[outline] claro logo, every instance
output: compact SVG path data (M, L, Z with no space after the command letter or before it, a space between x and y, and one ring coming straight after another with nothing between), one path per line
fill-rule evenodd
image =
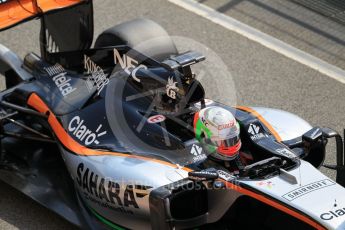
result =
M83 120L78 116L74 116L69 123L68 127L68 131L70 131L73 135L74 136L86 145L89 145L94 143L99 145L99 141L96 139L106 134L108 132L106 131L101 132L102 126L100 123L95 131L90 130L85 124L84 126L84 120Z
M340 208L342 209L339 209L327 212L321 214L320 217L323 220L332 220L332 219L341 217L345 215L345 208Z

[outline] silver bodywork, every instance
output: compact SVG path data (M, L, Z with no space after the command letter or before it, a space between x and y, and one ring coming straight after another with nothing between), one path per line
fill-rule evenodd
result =
M115 223L131 229L151 229L150 217L149 194L154 189L188 177L188 172L178 166L174 167L170 165L138 158L131 158L124 156L79 156L64 152L64 158L70 173L75 182L78 193L86 205L100 215ZM277 176L268 180L239 181L276 199L292 207L301 211L311 217L317 222L331 229L343 229L345 225L345 216L331 214L343 209L345 215L345 197L339 194L345 194L345 189L321 173L307 162L302 160L300 167L288 172L297 179L298 184L291 184ZM288 140L298 137L312 128L306 121L290 113L279 110L263 108L253 108L265 118L276 130L283 140ZM209 209L208 222L214 222L218 220L241 194L232 190L209 192L209 197L212 201ZM101 197L102 187L106 188L113 182L119 186L118 195L119 200L113 198L111 202L109 194ZM90 189L90 181L95 181L94 189ZM134 186L139 185L146 187L145 191ZM98 191L96 195L94 190Z
M265 120L267 120L279 135L283 141L290 140L299 137L311 129L313 127L309 123L304 120L296 115L288 112L276 109L259 107L252 107L255 111L259 113Z
M299 168L289 171L289 173L297 178L297 184L291 184L278 176L266 180L256 181L241 181L244 183L296 209L309 216L317 222L320 223L328 229L345 229L345 189L313 167L312 165L305 161L301 160L301 164Z
M14 52L10 50L6 47L4 45L0 44L0 70L4 73L5 71L12 70L23 80L28 80L32 78L32 76L24 69L22 67L23 62L22 61Z
M146 161L141 159L129 158L117 156L94 156L86 157L74 155L67 153L63 156L81 197L86 205L90 208L94 209L97 213L113 222L131 229L150 229L149 194L151 190L171 183L187 177L188 173L181 169L150 161ZM115 203L109 202L110 198L100 198L83 186L83 179L87 178L87 184L89 184L91 172L94 173L93 180L95 180L95 174L98 178L96 188L99 189L101 178L105 179L104 183L107 189L109 181L116 183L121 187L118 195L121 203L114 199ZM128 187L130 185L141 185L151 187L144 191L134 188L132 192ZM133 202L134 197L137 207L133 204L126 205L125 202L126 199ZM79 170L81 176L78 177L78 166L84 164L83 170ZM81 178L82 183L81 187L78 183L78 178ZM140 198L139 194L145 193L148 194ZM85 175L87 169L89 169L88 176ZM126 189L130 195L125 196ZM129 196L132 194L133 198Z

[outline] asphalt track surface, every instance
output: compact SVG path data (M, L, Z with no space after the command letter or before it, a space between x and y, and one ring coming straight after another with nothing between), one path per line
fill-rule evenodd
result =
M345 69L345 51L345 22L340 22L336 20L337 16L343 17L343 14L337 14L332 3L337 1L283 0L239 0L235 1L223 0L200 0L204 4L222 13L232 17L263 32L281 40L297 48L305 51L330 63ZM332 17L326 17L317 10L313 11L303 6L303 2L314 2L313 7L325 12L325 10L332 10ZM337 9L342 12L345 4L338 1L339 5ZM339 7L341 4L341 10Z
M132 0L125 1L103 0L94 0L95 14L95 35L99 34L103 30L115 24L139 17L153 19L163 26L171 35L187 37L204 44L219 55L231 73L236 87L237 104L241 105L270 107L282 109L296 114L307 120L313 125L327 126L335 129L340 132L345 126L345 85L340 83L301 64L291 60L239 35L185 10L165 1L153 0L148 1ZM0 183L0 230L25 229L29 230L46 229L76 229L74 227L53 213L32 201L3 183ZM39 54L38 47L39 43L38 38L39 25L38 21L33 21L4 32L0 32L0 42L14 51L21 57L32 50ZM327 162L335 162L334 152L330 149ZM333 176L329 171L325 171L329 176Z

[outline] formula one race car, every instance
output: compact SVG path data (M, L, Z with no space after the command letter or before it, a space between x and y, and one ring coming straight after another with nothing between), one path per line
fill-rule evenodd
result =
M94 48L90 48L93 38L93 22L92 1L72 0L0 1L0 28L5 29L32 18L41 17L41 55L30 53L22 60L5 46L0 45L0 73L6 78L6 89L0 93L1 149L0 156L0 179L82 229L184 229L188 228L219 229L345 229L345 177L343 145L341 136L329 128L313 127L299 117L284 111L265 108L232 107L206 99L203 87L191 70L191 65L203 61L206 57L196 52L178 53L173 41L161 27L150 20L140 19L117 25L101 33L96 40ZM234 113L240 126L242 145L241 150L252 153L252 162L236 173L228 169L223 161L214 159L196 139L192 126L194 114L203 108L216 105ZM337 165L325 165L337 171L337 182L325 176L318 170L324 163L328 139L335 137L337 148ZM133 49L144 41L146 45ZM10 16L15 10L17 17Z

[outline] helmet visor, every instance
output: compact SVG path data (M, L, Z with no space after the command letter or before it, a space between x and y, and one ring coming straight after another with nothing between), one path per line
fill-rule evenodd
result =
M207 138L205 140L206 143L210 145L212 145L216 147L232 147L236 145L237 145L240 140L240 138L237 134L236 136L229 138L225 140L214 140Z
M233 137L225 140L213 141L216 145L218 147L231 147L236 145L240 139L237 135Z

